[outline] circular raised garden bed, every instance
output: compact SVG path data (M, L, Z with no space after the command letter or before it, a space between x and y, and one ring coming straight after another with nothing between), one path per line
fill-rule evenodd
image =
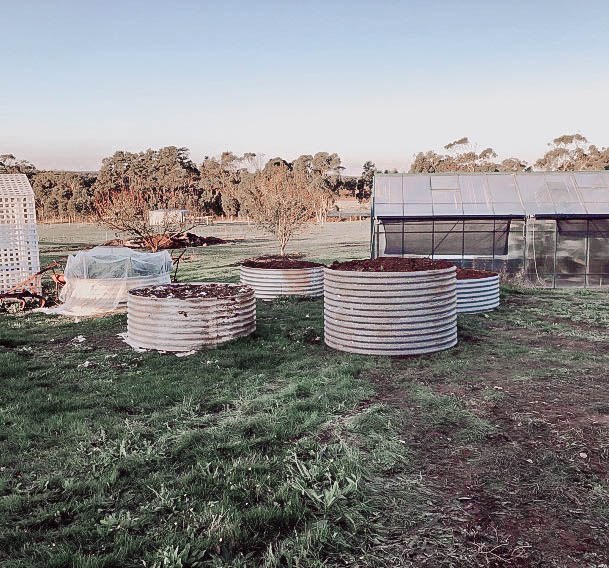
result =
M324 284L324 322L325 342L329 347L348 352L379 355L412 355L428 353L450 348L457 343L456 292L455 266L445 261L434 261L429 259L381 257L373 260L360 260L334 264L325 269Z
M216 346L251 333L256 329L256 307L254 293L252 287L235 284L207 283L181 283L135 289L129 291L128 304L127 343L135 348L139 348L173 352L184 352L206 347Z
M316 263L288 257L273 257L269 256L246 260L242 262L240 270L240 279L241 283L251 286L255 291L256 298L264 300L271 300L283 296L294 296L319 297L323 295L323 265Z
M498 274L490 271L470 269L457 269L457 313L473 313L489 311L498 307L500 303L500 280Z

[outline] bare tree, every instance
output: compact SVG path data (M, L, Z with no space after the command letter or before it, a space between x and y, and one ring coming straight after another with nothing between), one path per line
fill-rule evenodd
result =
M278 242L280 255L285 257L285 249L290 240L313 217L315 209L308 194L302 191L300 186L296 182L292 166L280 158L269 161L262 171L251 173L244 173L241 185L242 203L244 208L251 218L265 230L274 236Z
M152 252L157 252L161 246L169 240L171 236L192 229L192 225L188 220L184 220L178 215L171 211L161 216L160 224L151 224L149 216L150 210L147 201L140 191L127 189L105 197L98 198L95 203L95 209L100 223L121 233L125 233L139 241L147 249Z

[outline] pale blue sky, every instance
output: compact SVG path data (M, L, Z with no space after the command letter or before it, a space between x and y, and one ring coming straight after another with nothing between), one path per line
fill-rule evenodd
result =
M188 146L196 163L206 154L252 151L289 158L322 150L338 152L350 171L357 172L368 158L382 167L406 168L417 150L440 149L446 143L465 134L484 147L491 145L503 156L518 155L530 161L544 152L548 141L563 133L578 131L600 146L609 145L609 8L604 1L376 1L188 1L0 0L2 70L0 82L0 153L12 152L46 168L97 169L102 158L118 149L139 150L169 145Z

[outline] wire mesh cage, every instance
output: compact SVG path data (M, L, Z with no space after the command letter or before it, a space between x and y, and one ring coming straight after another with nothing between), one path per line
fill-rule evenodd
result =
M22 174L0 174L0 293L29 291L37 294L41 294L41 284L39 276L33 276L40 270L39 249L37 231L34 193L26 175Z

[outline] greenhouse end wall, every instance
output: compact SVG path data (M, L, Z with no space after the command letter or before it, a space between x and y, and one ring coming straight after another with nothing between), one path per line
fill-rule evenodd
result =
M373 226L372 256L423 256L438 259L447 259L462 267L496 271L515 276L519 275L536 285L551 287L609 287L609 219L503 219L416 220L392 219L377 219Z

